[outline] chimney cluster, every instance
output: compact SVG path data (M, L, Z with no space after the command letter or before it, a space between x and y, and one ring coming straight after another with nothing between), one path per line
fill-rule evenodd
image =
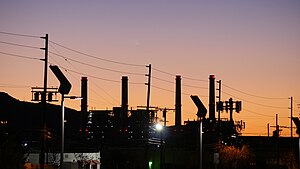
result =
M181 77L180 75L176 75L175 82L175 91L176 89L175 96L175 126L181 126L181 96ZM215 75L210 75L209 78L209 120L213 122L216 121L215 116ZM128 77L126 76L122 76L122 90L121 107L122 111L121 115L122 119L127 117L128 107ZM87 77L82 77L81 82L81 98L82 96L81 105L82 119L83 125L86 120L88 110L86 109L88 108L87 101Z

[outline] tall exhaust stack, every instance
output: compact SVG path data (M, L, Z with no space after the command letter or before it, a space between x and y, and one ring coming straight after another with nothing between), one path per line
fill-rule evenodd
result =
M213 121L217 120L215 118L215 75L210 75L209 78L209 120Z
M128 107L128 77L126 76L122 76L122 102L121 100L122 104L121 102L122 114L122 118L126 118L127 117Z
M181 76L179 75L177 75L175 81L176 79L176 86L175 101L175 126L181 126Z
M81 99L82 97L81 102L81 128L82 130L85 126L86 128L88 114L87 111L88 113L87 97L87 77L82 77L81 80Z
M81 111L82 113L86 113L87 111L88 106L87 103L87 77L82 77L81 80L81 98L82 96L81 103Z

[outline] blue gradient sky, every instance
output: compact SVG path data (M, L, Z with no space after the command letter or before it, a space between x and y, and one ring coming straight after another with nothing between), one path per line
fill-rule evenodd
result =
M244 92L260 96L286 99L263 99L245 94L223 86L222 100L228 100L231 96L235 100L242 100L244 111L234 117L238 120L245 120L247 125L245 133L266 134L266 123L275 124L275 113L279 114L280 125L289 126L289 109L290 101L288 97L294 96L294 116L299 115L299 110L296 104L300 102L300 67L300 1L294 0L262 0L241 1L236 0L216 1L178 1L174 0L154 1L63 1L40 1L36 0L18 1L13 0L7 1L0 0L0 32L7 32L43 36L48 32L50 40L85 53L111 60L142 65L152 64L154 68L173 74L172 76L153 70L153 76L169 82L153 79L153 86L151 96L151 105L174 108L174 83L175 75L180 74L183 78L182 97L183 120L195 119L196 108L189 97L190 94L199 95L203 102L207 103L208 90L188 86L208 87L208 83L190 80L188 78L207 80L210 73L214 75L226 85ZM0 89L22 100L31 101L31 86L43 86L43 62L35 60L24 59L0 54ZM120 105L120 83L105 81L89 77L89 108L105 109ZM71 52L51 43L49 51L83 62L101 67L127 72L148 73L146 67L134 67L108 63ZM124 73L105 71L62 59L55 55L49 53L49 62L93 76L119 81ZM146 104L146 77L127 74L130 82L139 83L129 85L129 104L133 107ZM0 43L0 52L16 54L39 58L43 58L43 50L24 48ZM0 41L23 44L38 47L43 47L44 41L38 38L27 38L0 34ZM80 74L65 72L73 85L71 95L80 95ZM49 86L57 86L58 82L49 70ZM80 105L77 101L68 101L67 105L74 108L79 109ZM173 117L170 111L169 118L172 124ZM225 112L222 117L228 117ZM271 108L273 106L281 108Z

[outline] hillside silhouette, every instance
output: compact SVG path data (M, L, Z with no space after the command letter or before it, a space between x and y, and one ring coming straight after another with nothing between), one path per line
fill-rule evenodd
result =
M42 123L43 119L43 107L41 103L34 103L23 101L18 100L14 98L8 94L4 92L0 92L0 121L7 121L7 126L9 130L13 130L22 135L30 140L39 140L40 134L43 127ZM47 131L51 133L51 137L56 140L59 140L61 135L61 106L51 104L47 104L47 110L45 114L47 126ZM76 137L80 128L80 112L69 108L65 108L65 120L67 121L65 124L65 135L66 139L72 139Z

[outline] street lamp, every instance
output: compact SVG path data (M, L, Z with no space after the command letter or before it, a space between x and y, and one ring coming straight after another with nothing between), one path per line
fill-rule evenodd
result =
M164 165L163 154L163 140L162 138L163 126L159 123L158 122L155 126L156 129L159 133L160 131L160 169L163 169Z
M160 132L163 128L163 126L159 123L158 122L155 126L156 129Z
M82 97L74 96L66 96L62 93L61 105L62 109L62 128L60 129L62 129L61 133L62 131L61 136L62 134L61 139L61 147L60 162L60 168L63 169L64 153L64 118L65 120L64 115L65 115L64 108L64 100L65 98L74 99L82 99Z
M61 71L58 66L54 65L51 65L49 66L52 71L59 81L60 83L60 88L59 86L58 92L61 93L62 97L61 103L62 111L62 130L61 147L61 151L60 168L62 169L63 167L63 162L64 144L64 98L75 98L75 96L64 96L65 94L69 94L70 91L72 86L71 84Z

